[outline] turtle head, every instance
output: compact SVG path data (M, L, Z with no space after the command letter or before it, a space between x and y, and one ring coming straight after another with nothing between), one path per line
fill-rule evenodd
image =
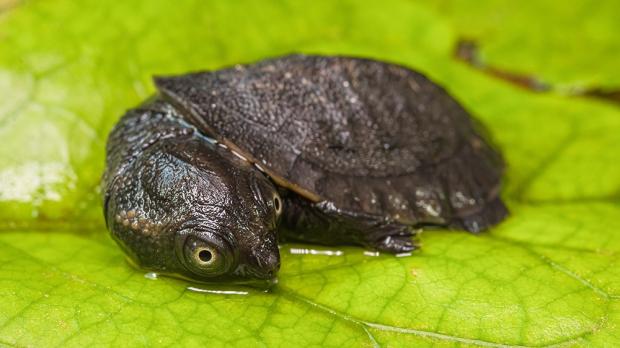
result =
M224 149L197 138L181 141L171 140L148 149L109 190L111 194L106 206L108 223L113 236L137 265L148 270L204 282L246 283L260 285L273 284L280 262L277 240L277 227L282 205L277 189L261 172Z
M275 186L260 172L251 166L233 158L227 158L226 153L220 153L221 157L217 159L211 158L206 162L197 157L191 158L191 164L197 175L191 181L194 185L193 190L197 193L189 208L191 217L176 234L176 250L178 259L191 274L195 277L207 280L230 280L234 282L245 282L255 280L273 280L280 266L280 259L277 241L277 228L282 208L282 201Z

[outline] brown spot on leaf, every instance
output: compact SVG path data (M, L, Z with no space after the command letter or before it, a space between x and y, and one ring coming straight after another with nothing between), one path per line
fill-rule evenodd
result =
M466 39L461 39L457 44L454 54L456 58L467 63L472 66L488 74L522 88L538 92L547 91L551 89L549 85L534 77L529 75L521 74L489 66L482 61L479 54L479 47L475 41Z
M480 57L478 44L474 40L466 39L460 39L457 44L454 51L455 58L462 61L475 68L489 75L502 80L518 87L534 92L554 92L554 86L541 80L532 75L518 73L491 66L485 63ZM609 102L620 104L620 89L609 89L598 87L584 89L576 88L569 92L569 97L583 97L600 99Z

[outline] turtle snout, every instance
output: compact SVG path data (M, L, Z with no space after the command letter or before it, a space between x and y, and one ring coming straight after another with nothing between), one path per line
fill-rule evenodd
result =
M265 272L265 274L268 278L272 278L275 277L280 268L280 260L279 253L275 253L277 254L269 254L264 262L263 268Z
M275 277L280 267L280 257L278 248L276 243L268 240L258 247L252 252L253 269L253 273L257 276L264 279L270 279Z

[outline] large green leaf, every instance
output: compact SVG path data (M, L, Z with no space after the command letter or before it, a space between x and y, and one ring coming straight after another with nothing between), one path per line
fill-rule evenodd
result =
M616 1L579 0L557 1L552 0L536 1L489 0L473 4L467 0L420 0L450 18L460 36L464 38L478 40L482 47L483 60L487 63L532 75L557 85L560 89L596 87L617 88L620 83L620 73L617 62L620 57L620 41L617 37L620 2Z
M451 59L452 49L460 36L474 36L497 65L546 75L552 82L618 85L618 29L612 0L602 10L588 11L589 1L571 7L563 2L530 2L513 12L494 2L460 4L401 1L368 2L354 1L138 1L115 2L54 0L25 2L0 0L0 259L0 345L19 346L163 345L378 346L620 346L620 274L618 270L620 243L620 167L617 163L620 144L620 108L598 101L529 93L493 79ZM103 167L105 136L124 109L136 104L153 92L150 76L251 61L292 51L355 54L398 62L423 71L445 87L489 127L509 163L504 194L512 212L508 221L478 237L461 232L431 231L422 234L423 249L410 257L372 256L357 248L338 248L336 253L301 245L284 245L279 285L270 293L247 289L207 287L167 278L150 279L127 265L121 252L108 237L101 217L97 186ZM580 22L588 25L579 42L559 34L577 35ZM594 51L581 44L590 37L598 38ZM558 64L540 64L539 57L548 57ZM493 20L511 17L503 27Z

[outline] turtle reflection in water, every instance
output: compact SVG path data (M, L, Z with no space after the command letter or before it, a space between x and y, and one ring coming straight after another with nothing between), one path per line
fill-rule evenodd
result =
M484 131L452 97L422 75L399 65L357 58L293 55L216 71L155 78L158 94L143 104L127 112L110 134L107 146L107 168L104 176L105 218L113 237L137 265L149 270L207 282L225 281L239 282L273 278L279 267L278 239L332 245L356 245L391 253L409 252L415 248L411 238L416 228L433 225L478 232L501 221L508 213L499 196L503 160L492 147Z

